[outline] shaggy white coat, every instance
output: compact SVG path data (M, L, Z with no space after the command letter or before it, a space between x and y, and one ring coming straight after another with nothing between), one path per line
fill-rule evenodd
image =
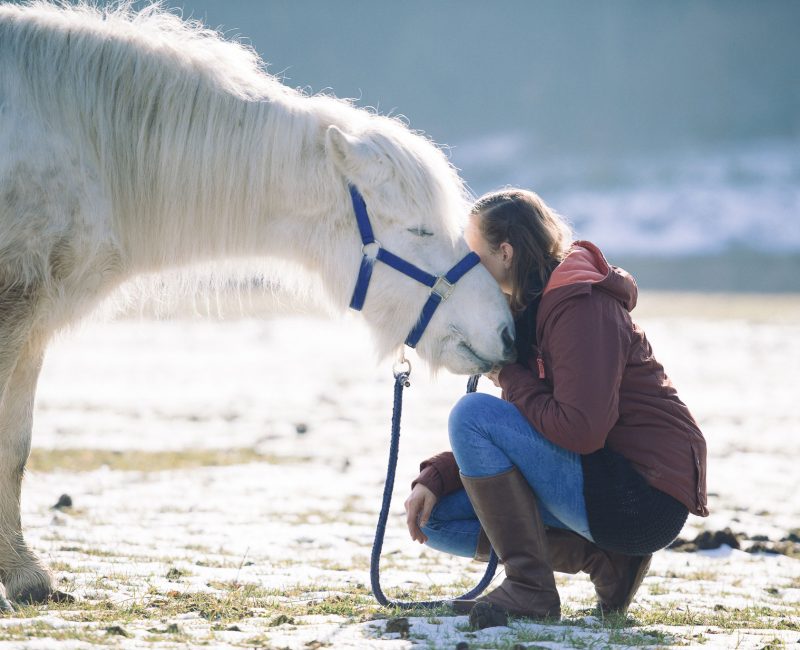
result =
M30 447L33 395L45 345L52 332L80 317L121 284L144 274L191 269L178 275L190 290L213 269L214 283L270 274L268 260L286 260L319 278L330 301L343 310L349 302L361 253L346 182L356 183L367 201L376 235L387 248L431 272L441 274L468 251L460 233L468 198L458 175L438 148L397 120L382 117L332 97L306 95L286 87L268 73L255 51L154 5L136 13L127 2L107 9L34 0L24 5L0 4L0 579L13 599L40 598L51 591L50 577L23 542L19 517L19 482ZM435 365L466 373L483 370L508 356L499 334L512 323L504 299L484 268L470 271L435 317L419 346L419 354ZM398 348L416 320L428 289L379 264L363 311L383 354Z

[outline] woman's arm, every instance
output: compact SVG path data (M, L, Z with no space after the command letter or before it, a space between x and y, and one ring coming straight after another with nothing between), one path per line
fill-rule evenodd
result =
M532 371L516 363L502 368L498 379L506 399L515 405L540 433L557 445L580 454L591 453L603 447L608 433L618 419L619 392L630 342L630 333L625 331L618 310L624 308L612 298L595 291L564 300L549 316L543 341L547 348L550 365L549 380L539 378L536 367Z
M436 455L420 463L420 474L412 483L412 489L419 483L430 489L437 498L458 490L463 487L460 477L458 466L451 450Z
M422 462L420 466L420 474L412 483L412 491L404 504L407 515L407 525L412 539L421 543L427 542L427 537L422 530L426 523L434 506L440 497L463 487L460 478L459 469L452 452L448 451L439 454Z

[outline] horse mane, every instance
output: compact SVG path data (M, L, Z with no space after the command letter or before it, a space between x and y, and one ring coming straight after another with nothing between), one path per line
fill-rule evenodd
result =
M160 2L136 10L132 0L99 7L84 0L31 0L19 5L0 5L0 66L8 66L7 59L19 66L24 93L5 87L0 73L0 105L4 94L28 96L28 109L46 124L61 124L68 137L77 131L88 139L111 194L116 232L125 249L151 253L139 266L156 271L174 265L205 266L205 285L230 284L230 276L274 275L264 264L218 264L217 259L254 258L253 241L259 214L281 210L280 196L303 196L299 211L315 215L332 183L341 182L320 148L320 134L331 124L365 139L395 167L403 196L392 197L402 205L410 201L426 207L433 218L442 214L442 230L455 239L460 233L469 198L465 185L442 151L425 136L408 128L400 118L383 116L329 95L313 95L285 86L272 74L252 47L166 9ZM214 242L213 256L199 251L201 238ZM190 293L196 287L194 270L181 280ZM320 183L308 184L310 176Z
M27 0L20 3L0 7L4 14L20 19L24 16L34 21L40 30L50 30L49 38L39 40L35 45L54 53L70 41L81 40L81 55L90 58L93 49L104 48L108 54L123 56L126 44L132 45L142 53L149 51L163 57L158 63L195 70L213 80L218 87L243 99L269 98L279 91L293 96L299 93L282 84L266 71L266 66L254 49L243 42L226 39L220 32L207 28L200 21L185 19L175 10L168 10L162 1L156 1L137 10L134 0L118 0L101 7L86 0ZM81 69L63 69L75 61L61 61L60 71L81 75ZM153 71L142 70L142 81L153 80ZM103 60L105 65L124 66L124 60ZM59 43L52 38L60 30L65 42ZM11 32L5 36L10 39L15 35Z

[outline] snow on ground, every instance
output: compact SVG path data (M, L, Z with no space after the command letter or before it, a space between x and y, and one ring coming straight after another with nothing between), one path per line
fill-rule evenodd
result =
M651 647L761 648L794 647L800 640L800 560L785 555L745 552L755 541L770 544L800 530L800 445L795 376L800 358L800 299L786 296L766 304L756 297L652 295L642 302L639 318L661 360L700 422L708 441L711 518L690 518L682 538L729 527L741 537L741 549L658 553L627 620L604 622L592 617L592 589L586 577L557 575L566 617L561 625L537 625L518 620L510 627L470 632L466 618L414 611L404 626L402 611L380 609L369 594L369 555L381 497L388 448L392 385L391 362L373 358L366 330L355 316L335 321L314 317L258 315L219 322L199 319L133 320L88 324L56 341L48 354L37 400L32 469L25 480L23 515L29 541L53 569L61 588L78 596L78 603L25 608L0 618L0 649L97 647L452 648L464 641L472 648ZM477 582L485 565L445 556L411 543L405 530L402 503L420 460L447 447L446 420L449 407L465 389L465 379L441 373L434 381L416 361L405 404L398 477L381 568L384 589L394 598L417 599L457 595ZM72 508L52 509L63 492L73 499Z

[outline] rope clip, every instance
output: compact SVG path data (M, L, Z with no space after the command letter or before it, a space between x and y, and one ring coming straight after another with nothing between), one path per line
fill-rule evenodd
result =
M412 368L410 361L405 357L403 348L401 348L397 359L393 365L393 373L395 380L399 380L401 376L405 376L403 384L407 389L411 385L409 380Z

